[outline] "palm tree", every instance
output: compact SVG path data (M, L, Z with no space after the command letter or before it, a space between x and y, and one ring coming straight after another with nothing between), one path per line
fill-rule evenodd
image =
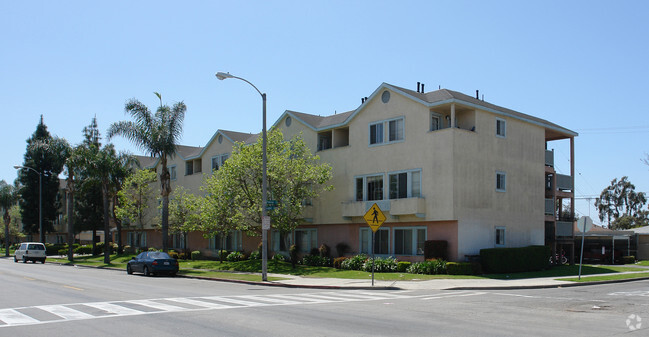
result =
M173 158L182 133L182 128L187 105L180 101L171 107L162 104L161 94L154 92L161 102L154 115L144 104L135 99L129 100L125 106L125 112L132 117L135 121L122 121L112 124L108 131L108 140L116 135L120 135L128 139L141 149L153 157L159 158L161 168L160 175L162 203L162 248L166 253L168 246L169 196L171 192L170 175L167 165L168 158Z
M17 199L17 191L12 185L8 184L2 179L0 182L0 208L2 208L4 212L3 217L5 225L4 235L5 239L5 256L9 258L9 226L11 219L9 212L10 208L16 203Z

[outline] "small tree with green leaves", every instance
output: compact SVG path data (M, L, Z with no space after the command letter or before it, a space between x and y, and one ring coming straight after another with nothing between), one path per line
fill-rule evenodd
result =
M0 210L2 210L4 223L4 238L5 256L9 258L9 226L11 221L10 210L16 203L18 198L17 190L13 185L7 184L4 180L0 180Z
M145 223L149 216L149 206L151 201L155 198L152 184L157 180L155 171L146 170L138 170L126 178L122 185L122 189L117 193L117 204L115 207L115 217L127 223L129 223L124 226L138 228L143 231Z
M199 230L201 225L200 202L200 198L190 193L181 186L175 189L170 199L169 208L169 229L171 233L181 233L184 241L184 247L187 248L187 236L189 232Z
M595 204L601 221L607 220L609 227L613 229L627 229L646 225L648 221L648 211L643 209L647 202L646 196L644 192L636 192L635 187L628 179L625 175L620 180L616 179L612 180L610 185L602 191L600 197L596 199Z

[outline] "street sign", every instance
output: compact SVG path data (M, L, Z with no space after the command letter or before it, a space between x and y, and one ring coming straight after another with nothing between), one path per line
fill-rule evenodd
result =
M277 200L267 200L266 203L266 210L274 210L278 205L278 204Z
M262 219L262 230L269 230L270 228L271 221L270 220L270 216L263 216Z
M375 202L366 213L363 217L366 222L371 228L374 233L379 229L386 219L385 215L383 213Z

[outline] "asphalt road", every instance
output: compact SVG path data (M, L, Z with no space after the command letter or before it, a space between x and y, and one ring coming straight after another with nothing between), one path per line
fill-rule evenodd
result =
M0 336L108 336L131 335L154 336L616 336L649 336L649 281L644 281L581 287L527 290L482 290L459 291L419 290L406 291L288 288L166 277L146 277L139 275L128 275L123 271L107 270L66 266L16 263L3 257L0 261Z

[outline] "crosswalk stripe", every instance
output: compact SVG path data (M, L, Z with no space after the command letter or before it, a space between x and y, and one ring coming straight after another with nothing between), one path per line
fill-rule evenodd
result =
M163 311L180 311L189 310L189 309L182 307L158 302L150 300L131 300L127 302L148 307L156 309Z
M303 301L310 303L323 303L332 302L332 300L331 299L327 300L324 299L310 298L301 294L297 295L276 295L270 294L272 295L266 295L268 296L280 298L285 298L290 300L294 300Z
M240 306L261 306L268 305L267 303L263 303L247 301L230 298L215 296L211 296L213 297L202 297L209 300L211 300L236 304Z
M73 309L66 307L62 305L45 305L43 306L37 306L36 308L46 311L67 320L86 319L95 317L95 316Z
M102 310L113 314L120 315L133 315L145 313L142 311L132 309L122 306L106 302L96 302L94 303L85 303L82 305L88 306Z
M325 299L330 301L328 302L342 302L353 301L357 301L360 299L352 298L343 298L335 296L330 296L318 294L300 294L300 296L307 297L311 297Z
M265 296L251 295L247 295L249 296L239 296L240 298L249 299L256 301L267 302L279 304L298 304L301 302L298 302L290 300L285 300L274 298L269 298Z
M221 304L193 299L187 298L172 298L170 299L165 299L165 300L188 304L200 307L206 308L219 309L232 307Z
M31 324L38 323L41 322L31 317L21 313L16 310L12 309L2 309L0 312L0 321L4 322L8 325Z

